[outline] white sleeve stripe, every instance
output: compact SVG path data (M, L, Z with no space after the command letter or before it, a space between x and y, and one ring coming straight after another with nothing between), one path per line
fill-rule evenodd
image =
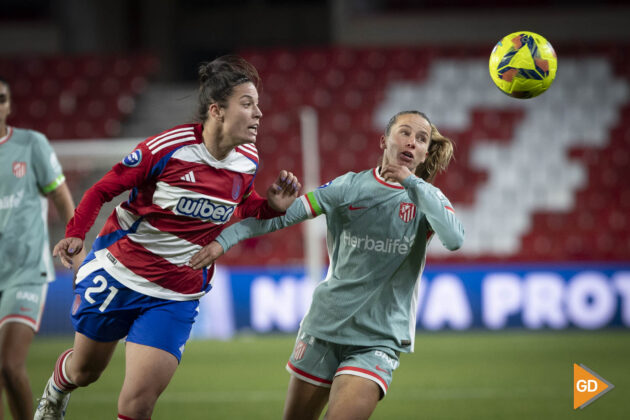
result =
M299 197L300 202L301 201L308 216L308 219L312 219L316 216L312 213L311 207L306 197L306 195L303 195Z
M255 146L248 144L243 144L245 145L241 145L240 147L249 151L253 154L256 154L257 156L257 150Z
M191 127L187 127L178 129L169 131L147 142L147 146L150 148L154 146L156 142L157 143L180 135L188 134L194 132L194 129Z
M164 143L150 153L155 154L164 148L165 148L172 145L196 139L195 135L191 136Z
M258 155L256 151L248 150L250 149L245 149L244 147L240 146L236 149L238 150L242 153L247 153L252 155L257 159L258 159Z

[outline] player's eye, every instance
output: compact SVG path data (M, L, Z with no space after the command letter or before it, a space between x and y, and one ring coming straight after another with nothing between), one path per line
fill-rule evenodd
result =
M8 100L8 99L7 95L0 95L0 104L3 104L7 102Z

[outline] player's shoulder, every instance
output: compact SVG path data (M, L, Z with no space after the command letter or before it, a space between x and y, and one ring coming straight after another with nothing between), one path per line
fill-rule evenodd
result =
M356 178L358 174L354 172L348 172L333 179L328 181L317 188L319 190L327 189L328 190L336 190L339 188L345 188L353 183Z
M364 171L356 172L351 171L344 174L335 179L334 182L342 183L350 185L354 185L358 184L363 183L367 180L369 180L373 177L372 173L373 169L365 170Z
M155 156L162 156L180 147L191 144L202 143L201 124L184 124L179 125L148 138L141 143L140 147L146 149L145 152Z
M201 124L182 124L148 138L138 144L133 151L122 159L121 164L131 168L148 164L152 166L152 162L160 161L166 156L170 155L178 149L184 146L202 143L201 128Z
M10 136L11 141L19 143L30 144L35 144L48 143L48 139L44 134L38 131L31 129L22 128L14 127L10 127L11 131Z
M254 144L246 144L235 147L224 160L220 161L217 160L209 154L208 163L212 166L219 169L223 169L250 175L255 175L258 169L259 161L258 152Z
M257 168L259 163L259 158L257 149L254 144L244 144L236 147L234 150L238 155L244 157L253 163Z

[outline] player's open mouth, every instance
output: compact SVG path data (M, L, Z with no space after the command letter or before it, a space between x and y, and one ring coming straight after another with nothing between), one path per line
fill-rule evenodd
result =
M413 162L414 157L412 153L405 151L407 152L402 152L400 155L402 161L407 162Z
M258 126L259 125L251 125L253 126L249 126L248 129L251 133L255 135L257 134Z

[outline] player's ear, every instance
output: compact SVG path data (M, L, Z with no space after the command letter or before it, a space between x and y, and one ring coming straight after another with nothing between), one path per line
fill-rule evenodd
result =
M386 139L385 135L382 135L380 139L379 144L381 150L385 150L386 148Z
M213 118L218 120L223 121L223 110L217 103L213 103L209 105L208 112L209 116Z

